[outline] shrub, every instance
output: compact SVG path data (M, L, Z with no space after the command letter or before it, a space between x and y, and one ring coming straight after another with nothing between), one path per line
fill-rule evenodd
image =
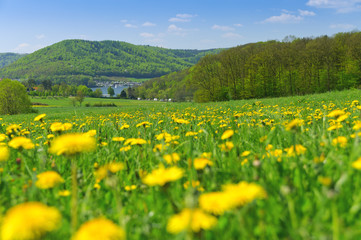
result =
M4 79L0 81L0 114L10 114L10 115L22 113L27 113L32 112L31 102L27 94L25 86L24 86L19 82L8 79Z

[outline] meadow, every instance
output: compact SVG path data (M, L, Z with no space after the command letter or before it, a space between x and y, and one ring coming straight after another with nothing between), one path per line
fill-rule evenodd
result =
M73 106L71 100L66 98L36 99L31 101L49 105L36 108L39 113L13 116L0 116L0 239L218 239L361 239L361 151L360 140L361 118L360 90L349 90L340 92L282 98L258 99L201 104L193 103L169 103L108 99L85 99L83 106ZM85 107L85 103L93 104L100 102L115 103L118 107Z

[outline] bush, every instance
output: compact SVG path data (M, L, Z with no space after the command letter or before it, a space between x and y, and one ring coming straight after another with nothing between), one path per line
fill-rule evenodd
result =
M24 86L19 82L8 79L4 79L0 81L0 114L10 114L10 115L22 113L26 113L33 112L31 106L31 102L27 94L25 86Z

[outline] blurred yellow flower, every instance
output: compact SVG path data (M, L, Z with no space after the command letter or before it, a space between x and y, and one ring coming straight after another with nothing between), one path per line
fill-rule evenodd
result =
M124 143L124 145L142 145L147 143L146 140L145 140L141 138L131 138L127 139Z
M127 191L131 191L136 189L138 187L135 185L129 185L131 186L126 186L123 188Z
M123 163L116 162L112 162L100 167L96 170L94 174L97 180L99 181L103 179L108 176L109 173L115 173L125 168Z
M96 147L96 142L94 137L90 137L80 133L71 133L63 135L62 135L56 138L52 141L51 146L48 151L53 154L60 155L74 155L79 153L91 151L95 149Z
M125 138L123 137L114 137L113 136L112 141L120 142L125 140Z
M50 232L58 228L60 223L61 218L61 214L57 209L53 207L49 207L41 203L37 202L26 202L13 207L8 211L2 220L1 233L0 238L3 240L25 240L38 239L42 237L45 233Z
M195 158L193 161L194 168L197 170L199 170L204 169L208 164L208 166L212 166L213 164L213 162L206 158Z
M57 172L53 171L47 171L37 175L37 179L38 179L35 184L36 186L37 187L41 189L47 189L52 188L58 185L59 184L64 182L64 180Z
M343 136L339 136L335 138L332 141L332 145L335 146L339 146L343 148L346 147L347 143L347 138Z
M97 131L95 130L89 130L88 132L84 133L84 135L90 137L94 137L97 133Z
M63 197L70 196L71 192L68 190L62 190L58 192L58 195Z
M105 218L98 218L89 221L81 225L81 226L71 239L74 240L121 240L125 239L125 231L111 221Z
M234 146L233 142L228 141L225 143L218 146L220 147L222 151L228 151L232 150Z
M44 117L45 119L46 114L42 114L38 115L38 116L34 118L34 121L43 121Z
M169 182L175 181L183 177L184 171L180 168L173 166L175 167L166 168L165 169L163 165L160 165L158 169L154 169L152 172L145 176L141 181L149 186L153 186L158 185L162 186Z
M291 146L290 148L286 148L285 151L287 152L287 156L290 157L297 156L295 155L300 155L305 153L307 149L303 146L299 144L294 145L296 146Z
M130 150L131 148L131 146L127 146L120 148L119 151L122 152L126 152Z
M139 123L135 126L137 127L141 127L141 126L145 127L149 127L149 126L153 124L151 123L146 121L144 122Z
M8 160L10 156L10 152L7 146L0 146L0 162L5 161L7 161Z
M183 209L179 214L174 215L168 220L167 229L168 232L175 234L179 233L183 231L189 231L198 232L203 229L203 230L207 230L212 228L213 227L217 224L217 218L204 212L200 209L193 209L185 208L187 209Z
M237 184L230 184L223 186L223 191L219 192L214 192L202 194L199 198L199 203L201 208L206 211L217 215L221 215L226 211L235 207L242 206L256 199L265 198L267 195L264 189L260 186L254 183L249 183L243 181Z
M221 138L222 140L227 139L233 136L234 134L234 130L227 130L222 134Z
M357 161L352 162L352 167L358 170L361 170L361 157L356 160Z
M50 130L53 132L60 132L70 130L72 128L72 124L70 123L64 123L64 124L60 122L56 122L52 124L51 123Z
M170 154L164 155L163 158L168 164L172 164L178 162L180 159L180 157L178 153L172 153Z
M287 124L286 129L288 131L290 131L297 128L298 127L302 126L304 124L304 120L302 120L297 118L291 121L291 122Z
M15 137L8 143L9 147L11 147L15 149L33 149L35 146L31 140L25 137Z
M4 134L0 134L0 142L4 141L6 139L6 135Z

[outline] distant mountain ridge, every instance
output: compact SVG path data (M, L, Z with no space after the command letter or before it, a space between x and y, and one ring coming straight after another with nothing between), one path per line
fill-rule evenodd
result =
M27 54L8 53L0 53L0 68L2 68L10 64L23 57L27 55Z
M176 71L182 70L194 65L203 56L212 53L218 53L223 49L199 50L179 50L148 46L138 45L117 41L97 41L75 40L64 40L25 56L0 70L0 77L19 78L51 79L66 78L70 78L76 76L83 76L92 77L101 76L114 77L112 76L141 78L156 77L161 76Z

